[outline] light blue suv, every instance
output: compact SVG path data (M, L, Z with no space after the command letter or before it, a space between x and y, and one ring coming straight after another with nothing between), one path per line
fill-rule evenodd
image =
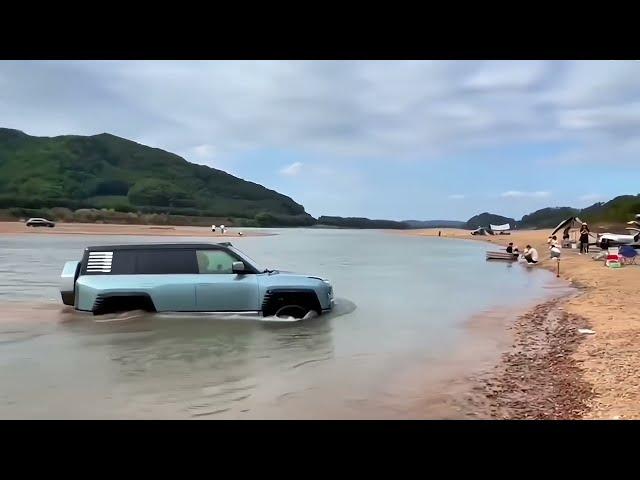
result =
M317 277L261 268L252 260L229 243L207 244L177 243L173 244L158 244L99 246L86 248L82 260L66 262L62 274L61 296L64 304L73 305L75 309L100 314L140 309L161 312L235 312L260 313L265 316L302 318L312 311L320 314L333 308L333 289L328 280Z

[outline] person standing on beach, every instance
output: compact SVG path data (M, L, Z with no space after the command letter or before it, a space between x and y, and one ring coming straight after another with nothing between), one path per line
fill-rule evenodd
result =
M589 235L590 231L586 222L582 224L580 231L580 250L579 254L584 254L582 253L588 254L589 239Z
M438 237L441 237L441 232L439 229L438 233Z
M560 246L557 239L557 236L553 235L550 239L549 246L550 251L551 259L555 258L559 260L561 252Z
M569 247L570 245L570 235L569 230L570 232L570 227L568 227L564 230L563 235L562 247Z

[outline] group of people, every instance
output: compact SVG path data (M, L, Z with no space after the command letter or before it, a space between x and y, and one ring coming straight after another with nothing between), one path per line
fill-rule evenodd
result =
M580 254L584 253L587 254L589 250L589 237L590 231L586 222L581 225L579 237L580 241ZM550 253L550 258L559 260L561 255L561 245L556 235L548 236L547 242ZM521 255L529 264L534 264L539 262L539 255L536 249L530 245L527 245ZM520 253L519 248L513 242L509 242L506 248L506 253L518 254ZM563 237L564 242L568 239L568 228Z
M539 255L537 250L528 243L522 253L522 258L530 264L536 264L539 260ZM561 253L560 245L555 235L548 238L548 242L551 258L559 258ZM520 254L518 246L513 245L513 242L510 242L506 248L506 253Z
M580 227L579 236L579 240L580 250L579 254L588 254L589 250L589 239L590 231L587 223L583 222ZM564 229L562 247L570 247L571 244L570 239L570 231L572 227L571 225Z
M561 245L556 235L548 236L547 242L551 259L559 259L561 255ZM589 245L589 234L590 232L587 223L583 223L580 230L580 254L584 253L587 254ZM530 245L527 245L522 253L522 257L530 264L538 263L539 257L537 250ZM518 247L513 244L513 242L509 242L505 252L516 254L520 253Z
M530 245L528 243L522 253L522 257L530 264L536 264L539 260L539 256L537 250ZM513 244L513 242L509 242L506 248L506 253L519 254L520 252L518 246Z

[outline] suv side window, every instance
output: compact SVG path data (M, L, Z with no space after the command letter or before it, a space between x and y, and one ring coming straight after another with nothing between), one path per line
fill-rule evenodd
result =
M232 263L238 260L227 252L223 250L212 249L210 250L200 250L196 251L199 274L232 274Z
M133 257L135 257L136 266L135 270L136 274L193 274L198 272L195 255L193 250L185 249L151 249L149 250L139 250L134 252Z
M135 274L136 260L136 250L114 250L112 265L111 270L111 274L121 275L124 274Z

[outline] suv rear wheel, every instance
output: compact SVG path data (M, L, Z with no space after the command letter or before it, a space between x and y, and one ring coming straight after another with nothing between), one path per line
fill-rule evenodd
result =
M149 312L155 312L156 310L152 300L149 296L145 294L139 295L115 295L103 297L99 296L94 303L93 310L94 315L98 315L116 313L120 313L137 310L141 310Z

